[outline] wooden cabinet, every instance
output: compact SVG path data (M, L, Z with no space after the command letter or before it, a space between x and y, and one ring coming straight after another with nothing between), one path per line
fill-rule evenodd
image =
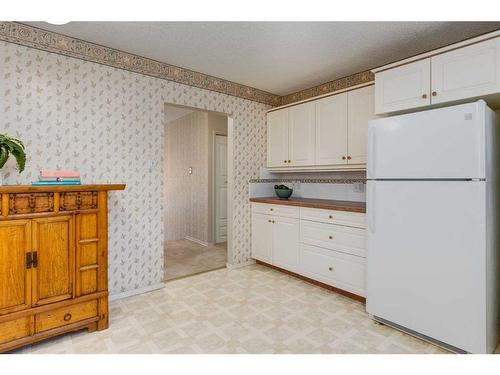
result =
M500 36L465 46L450 46L445 50L440 50L434 53L428 53L423 57L415 57L416 61L412 61L392 67L382 67L375 70L375 113L379 114L395 112L421 107L446 103L461 102L476 98L490 98L497 103L500 92Z
M318 165L341 165L347 163L348 114L347 93L335 95L318 100L316 104L317 127L316 146L316 160Z
M432 71L431 78L431 103L436 104L500 92L500 38L495 39L472 45L432 57L431 62Z
M315 115L315 103L312 102L290 107L289 112L289 157L287 160L287 165L292 166L310 166L315 165L315 134L316 130Z
M75 187L66 186L62 187L0 186L0 352L9 350L73 330L85 328L91 330L108 328L107 275L107 190L123 190L125 185L83 185Z
M274 171L309 171L345 169L364 169L366 162L366 149L367 127L369 120L375 118L374 109L374 91L373 86L368 86L346 92L333 95L309 102L272 111L268 113L268 156L267 167ZM288 133L284 130L288 120ZM288 148L284 147L288 140Z
M365 217L364 213L262 203L253 202L252 207L252 258L268 264L294 273L361 297L365 297L365 259L366 255L365 222Z
M430 85L431 63L430 58L428 58L393 69L388 70L375 74L375 113L378 114L425 106L431 104L430 93Z

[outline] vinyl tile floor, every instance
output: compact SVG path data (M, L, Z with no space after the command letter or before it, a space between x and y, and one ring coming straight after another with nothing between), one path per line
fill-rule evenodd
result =
M165 280L170 280L179 278L225 267L227 260L227 243L222 243L211 246L204 246L189 240L181 239L182 240L167 241L165 248Z
M168 282L164 289L110 302L110 326L107 330L91 333L80 331L21 349L16 353L325 353L447 353L438 347L373 321L366 313L364 304L260 265L254 265L230 270L226 268Z

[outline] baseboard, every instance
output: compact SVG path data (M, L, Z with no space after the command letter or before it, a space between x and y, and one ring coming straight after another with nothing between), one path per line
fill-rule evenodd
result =
M215 243L206 242L189 236L185 236L184 239L200 244L200 245L208 247L209 246L213 246Z
M165 287L165 284L162 282L145 287L131 290L115 294L110 295L109 297L109 301L112 301L121 299L149 292L155 290L161 289Z
M227 262L226 267L231 270L232 269L236 269L245 267L256 263L255 260L251 260L243 263L236 264L232 264L228 263Z

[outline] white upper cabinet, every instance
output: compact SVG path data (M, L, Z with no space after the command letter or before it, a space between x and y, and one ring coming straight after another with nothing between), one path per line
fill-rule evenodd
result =
M430 95L431 60L428 58L395 68L383 71L375 74L375 113L379 114L412 108L420 107L431 104Z
M472 45L435 56L431 58L432 73L431 76L431 100L433 104L441 103L471 97L475 97L500 92L500 37L480 43Z
M288 146L289 148L289 110L285 109L268 113L267 122L267 163L268 167L279 167L287 165L289 157Z
M365 164L367 156L367 143L368 121L375 118L374 103L374 86L370 86L359 89L350 91L347 94L348 109L347 122L347 159L348 164Z
M316 103L316 163L319 165L330 165L347 164L348 107L347 102L348 94L344 93L320 99Z
M315 145L316 141L315 136L316 131L315 112L315 105L313 101L308 103L290 107L289 112L289 156L287 160L288 165L293 166L311 166L315 165Z

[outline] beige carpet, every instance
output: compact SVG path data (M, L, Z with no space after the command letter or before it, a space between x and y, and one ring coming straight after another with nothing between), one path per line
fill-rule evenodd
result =
M170 280L221 268L226 266L227 258L227 243L222 243L211 246L204 246L185 239L173 241L167 241L165 251L165 280Z

